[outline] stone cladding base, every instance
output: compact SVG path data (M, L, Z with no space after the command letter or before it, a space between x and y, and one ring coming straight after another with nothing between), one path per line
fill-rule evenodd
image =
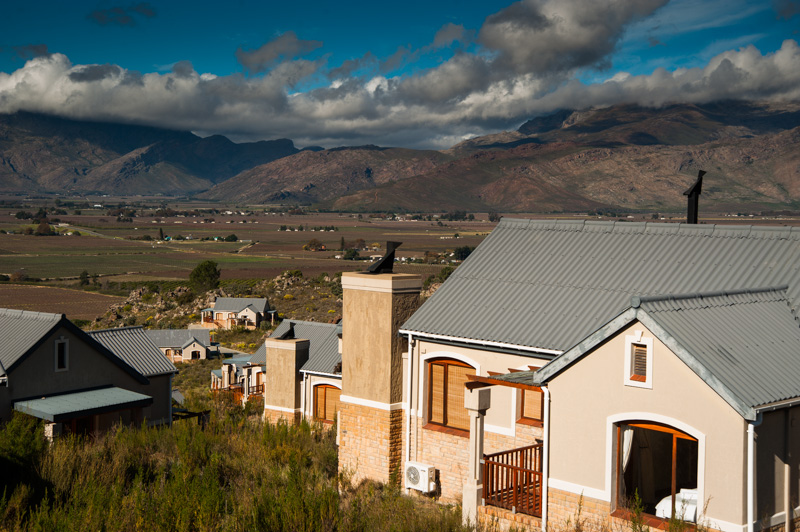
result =
M273 424L276 424L281 421L290 424L299 424L302 417L300 412L290 413L268 409L265 409L264 414L264 420Z
M402 475L400 468L402 460L403 444L402 440L404 422L402 409L390 411L349 403L341 403L339 414L339 471L351 474L353 482L358 482L363 479L369 479L387 483L392 479L399 481Z

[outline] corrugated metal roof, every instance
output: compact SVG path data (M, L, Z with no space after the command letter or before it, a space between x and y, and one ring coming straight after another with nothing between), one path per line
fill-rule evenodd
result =
M264 343L262 343L257 350L253 355L250 361L251 364L258 365L266 365L266 347Z
M698 225L680 224L505 219L403 326L403 330L481 341L500 342L524 347L564 351L628 307L632 295L650 296L788 284L788 300L796 301L800 292L800 228Z
M253 355L247 355L243 356L239 356L224 360L222 364L233 364L241 366L251 363Z
M301 368L302 372L333 374L341 373L337 367L342 360L339 348L337 330L340 325L315 322L288 320L284 320L276 329L270 337L278 337L288 331L290 322L294 324L295 338L309 340L309 358Z
M15 410L46 420L58 422L74 418L118 410L124 408L133 408L152 404L153 400L150 396L115 387L64 394L23 401L18 401L14 403Z
M142 327L126 327L88 332L92 338L144 376L153 376L173 373L177 373L177 369L156 346L149 338Z
M184 347L194 341L206 346L210 346L210 331L207 329L164 329L160 330L152 329L147 329L145 332L152 342L159 348L167 348Z
M706 370L743 404L751 408L800 396L800 352L800 327L792 310L785 290L767 290L720 295L648 300L642 300L640 308ZM700 378L707 377L701 370Z
M63 314L56 314L7 309L0 309L0 355L0 377L8 371L48 333L65 318Z
M257 312L264 313L269 309L269 304L267 298L231 298L217 297L213 309L216 312L222 311L233 312L240 312L246 308L250 307Z

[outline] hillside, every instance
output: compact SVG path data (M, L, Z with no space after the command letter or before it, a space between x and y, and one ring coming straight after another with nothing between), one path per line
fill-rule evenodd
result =
M440 152L368 146L329 149L321 151L306 151L248 170L200 195L201 198L236 202L277 203L316 203L333 201L338 198L362 191L370 193L378 187L403 179L425 174L452 158Z
M201 138L189 132L176 131L133 125L78 121L38 114L21 112L0 116L0 192L34 192L185 195L204 190L247 169L299 152L289 139L236 144L221 136Z
M479 211L524 212L583 211L608 208L670 210L684 209L683 191L693 182L700 168L708 172L702 198L706 208L729 210L796 208L800 203L800 170L797 146L800 133L800 104L762 104L727 102L713 105L673 105L658 109L627 105L584 111L562 111L526 122L518 130L471 139L441 153L369 147L306 152L254 168L211 189L201 197L230 201L258 203L287 201L311 203L325 209L365 211L442 211L460 209Z

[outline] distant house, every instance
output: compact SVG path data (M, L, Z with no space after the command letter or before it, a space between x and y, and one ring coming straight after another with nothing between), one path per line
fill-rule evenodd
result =
M333 423L339 411L341 390L341 325L305 321L285 320L276 329L259 351L263 356L265 367L265 393L264 418L274 421L282 418L293 420L303 417L326 423Z
M173 363L208 359L211 347L210 330L206 329L149 329L144 331L150 339Z
M0 421L7 421L14 409L46 420L48 434L57 435L63 431L84 434L100 432L118 423L137 425L146 419L149 424L171 424L171 381L176 369L146 337L140 328L127 328L88 334L71 323L64 315L4 309L0 309L0 338L3 348L0 352Z
M267 298L220 298L216 299L214 306L202 310L201 326L210 329L229 329L239 327L250 329L256 329L264 319L270 308Z
M264 392L264 365L262 361L263 357L262 353L263 345L254 355L241 355L224 360L220 369L211 371L211 392L220 392L231 393L236 401L241 401L245 403L252 398L262 396Z

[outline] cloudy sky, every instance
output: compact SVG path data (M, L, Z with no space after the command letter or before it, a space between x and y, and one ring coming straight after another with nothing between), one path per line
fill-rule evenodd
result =
M6 0L0 20L0 112L41 111L74 118L119 121L190 130L202 135L218 133L239 141L287 137L301 147L371 144L443 149L467 138L516 128L531 117L559 110L628 103L657 106L672 102L700 103L722 99L800 100L800 0L525 0L513 3L496 0L406 0L401 3L344 0L299 2L174 0L121 3L117 0L84 2Z

